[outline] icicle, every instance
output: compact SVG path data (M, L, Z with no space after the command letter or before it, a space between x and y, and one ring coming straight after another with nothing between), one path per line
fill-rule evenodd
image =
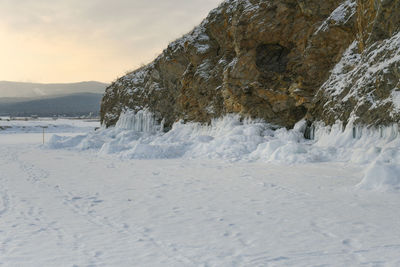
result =
M160 132L164 132L165 119L163 118L160 125Z
M122 113L116 125L117 129L118 128L140 132L155 133L163 130L163 121L161 125L157 125L154 115L150 111L146 110L141 110L136 113L132 111L129 111Z
M363 127L359 126L353 126L353 139L360 139L362 137L363 133Z
M307 125L305 130L304 133L304 137L309 140L314 140L315 136L315 125L313 124L309 125Z

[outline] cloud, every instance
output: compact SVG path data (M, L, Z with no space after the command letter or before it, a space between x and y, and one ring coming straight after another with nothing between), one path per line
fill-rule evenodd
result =
M155 34L165 35L165 33L180 31L194 26L205 16L210 9L217 6L220 0L115 0L90 0L86 1L78 0L0 0L0 12L1 22L13 31L28 32L48 37L56 36L60 34L89 38L97 38L106 37L118 40L129 40L134 42Z
M0 41L15 40L17 35L25 39L25 43L29 38L49 43L54 43L57 51L57 44L65 42L75 44L70 47L80 46L85 47L77 50L85 51L93 46L100 54L105 51L110 54L106 59L115 58L115 63L109 65L117 65L119 60L125 67L126 61L131 61L131 68L137 66L141 63L154 57L155 53L161 51L169 42L187 32L201 21L211 9L217 7L222 0L96 0L11 0L0 0L0 26L3 30L3 38L0 37ZM114 73L109 75L114 78L118 73ZM14 37L7 38L6 32Z

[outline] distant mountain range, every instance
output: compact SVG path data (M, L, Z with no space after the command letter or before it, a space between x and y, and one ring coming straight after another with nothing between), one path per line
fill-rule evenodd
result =
M80 93L94 93L103 94L108 84L92 81L87 82L71 83L61 83L49 84L31 83L13 82L5 81L0 81L0 98L20 98L18 97L30 98L48 96L64 95Z
M91 114L96 116L99 114L101 98L108 84L97 82L85 82L66 84L49 84L27 83L0 81L0 116L26 116L37 115L41 117L50 116L79 116Z

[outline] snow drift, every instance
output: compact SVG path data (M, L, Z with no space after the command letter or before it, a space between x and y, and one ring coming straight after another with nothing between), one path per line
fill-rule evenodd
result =
M307 126L305 121L299 121L291 131L284 128L278 128L261 120L240 119L239 115L229 115L222 118L213 120L209 126L198 123L183 123L182 121L175 123L170 131L164 133L162 124L158 124L151 113L147 111L137 113L129 112L123 114L115 127L73 137L65 137L54 135L46 146L51 149L57 149L94 150L102 156L112 155L124 159L151 159L192 158L221 159L232 161L258 161L291 164L325 162L345 162L368 165L364 179L358 187L363 189L396 190L400 189L400 142L398 125L376 128L359 127L351 122L345 127L339 122L331 126L326 126L322 123L316 123L312 129L313 140L304 139L304 133Z

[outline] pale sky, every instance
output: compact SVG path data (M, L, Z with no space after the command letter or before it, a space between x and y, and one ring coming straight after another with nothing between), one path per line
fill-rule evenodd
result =
M152 60L172 41L189 31L206 17L209 11L217 6L222 0L0 0L0 80L27 82L53 83L86 81L93 80L104 82L110 82L124 73Z

